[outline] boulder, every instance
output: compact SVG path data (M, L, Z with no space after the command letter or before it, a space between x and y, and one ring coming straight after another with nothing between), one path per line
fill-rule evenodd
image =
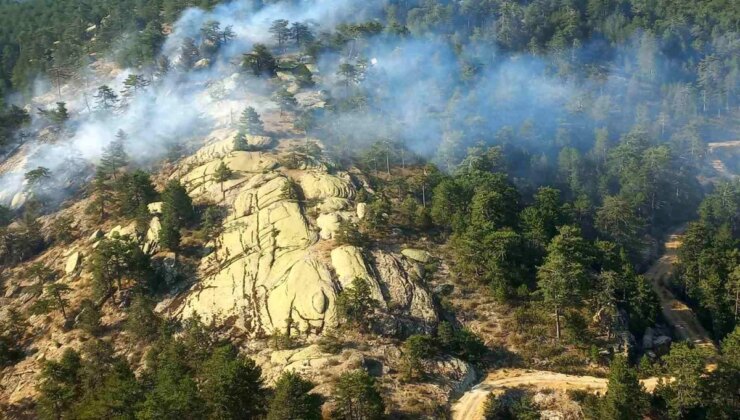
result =
M367 213L367 204L365 203L357 203L356 212L357 216L360 220L364 219Z
M247 135L246 138L247 144L250 146L261 149L265 149L271 146L273 142L272 137L261 135Z
M653 349L657 356L661 356L667 354L670 350L671 345L673 340L669 337L664 335L662 335L655 338L653 342Z
M412 249L408 248L401 250L401 254L407 258L425 264L431 261L433 257L428 251L417 249Z
M353 280L357 278L361 278L367 281L371 289L373 298L380 302L385 302L384 296L378 283L371 273L370 268L367 264L360 248L349 245L343 245L331 251L331 262L339 281L343 288L351 287Z
M320 234L321 238L327 240L332 239L339 228L341 223L342 219L338 214L334 213L330 213L328 214L323 214L318 217L316 222L318 227L321 229Z
M652 327L648 327L645 331L642 340L642 344L643 350L648 350L653 348L654 344L654 331Z
M445 296L451 294L454 290L454 285L450 284L441 284L434 287L433 292L438 295Z
M325 199L334 197L339 198L352 199L355 193L355 189L348 174L334 175L322 172L309 172L300 178L299 182L303 190L304 196L308 199Z
M162 214L162 210L163 202L155 202L153 203L149 203L147 207L150 214L156 215L160 215Z
M80 265L81 259L81 255L79 251L74 251L68 258L65 265L65 274L70 275L76 272Z
M98 229L97 228L91 235L88 239L88 243L93 243L98 241L104 237L104 234L102 230Z
M211 63L210 59L204 58L200 60L199 60L194 64L193 68L196 69L205 69L209 67Z
M149 227L145 236L144 241L142 245L142 249L144 253L152 254L156 253L159 247L159 235L161 228L161 223L159 217L153 217L150 222Z
M10 204L10 208L14 210L18 209L24 205L27 199L27 194L23 192L17 192L13 197Z

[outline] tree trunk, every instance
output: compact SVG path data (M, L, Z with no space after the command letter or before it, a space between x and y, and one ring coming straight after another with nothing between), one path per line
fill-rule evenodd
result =
M561 335L560 316L560 308L556 308L555 312L556 318L556 337L558 341L561 339Z

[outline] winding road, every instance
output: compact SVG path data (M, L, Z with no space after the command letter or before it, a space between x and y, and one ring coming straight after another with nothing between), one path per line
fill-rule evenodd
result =
M488 396L492 392L509 388L524 387L536 389L546 389L565 390L574 389L595 392L604 392L607 386L607 379L588 376L568 375L554 372L519 369L498 369L488 373L485 379L452 404L451 412L453 420L479 420L483 418L483 407ZM665 244L664 254L644 274L651 280L660 300L663 316L673 327L678 338L691 341L700 346L714 346L713 342L690 308L676 298L667 287L666 282L673 270L677 257L677 250L680 245L684 227L671 231ZM653 392L659 378L649 378L641 381L647 390Z

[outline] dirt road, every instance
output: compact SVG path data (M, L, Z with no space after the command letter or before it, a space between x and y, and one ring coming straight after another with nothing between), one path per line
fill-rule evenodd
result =
M488 396L492 391L510 388L525 387L531 389L567 390L572 389L583 390L593 392L606 392L607 379L589 376L578 376L552 372L520 369L501 369L490 373L484 380L462 396L452 407L452 416L454 420L464 420L481 419L483 407ZM657 378L649 378L641 381L647 390L653 392L658 382Z
M588 376L577 376L545 371L538 371L518 369L499 369L489 373L485 379L466 393L452 405L451 411L453 420L482 420L482 412L486 399L491 392L508 388L523 387L538 389L548 389L561 390L576 389L597 392L606 390L607 379ZM680 245L683 228L673 230L665 244L665 254L655 262L645 274L651 280L660 299L663 316L674 327L677 336L701 346L715 346L710 337L698 321L691 309L677 299L666 286L665 281L672 272L677 258L677 249ZM653 391L659 378L649 378L641 381L648 391Z
M665 284L672 272L677 258L677 250L681 243L683 227L671 233L665 245L665 254L652 265L645 275L652 280L654 288L660 299L662 314L669 324L673 327L678 338L690 341L697 345L714 347L714 344L706 330L702 326L691 309L673 295Z

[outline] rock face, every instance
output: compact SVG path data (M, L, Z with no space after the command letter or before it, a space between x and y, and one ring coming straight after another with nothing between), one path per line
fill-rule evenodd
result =
M65 265L65 273L68 275L75 273L79 267L81 260L81 255L79 251L75 251L69 256Z
M214 320L234 326L253 336L264 336L276 331L293 334L316 334L338 324L335 308L336 296L358 276L369 282L387 333L430 330L438 319L430 296L421 283L421 268L414 262L401 256L379 251L368 254L360 248L342 245L328 252L327 248L342 220L357 221L352 200L356 189L347 173L330 174L319 170L285 171L278 167L278 157L271 153L245 152L230 152L219 142L204 148L186 163L188 172L180 177L193 198L213 200L229 209L221 234L213 240L213 251L201 260L199 281L179 300L175 309L183 317L198 315L207 321ZM311 213L318 213L315 223L304 214L307 209L289 193L297 182L304 198L312 203ZM222 160L235 174L222 186L214 181L212 175ZM154 217L144 244L148 251L155 250L159 221Z
M402 255L412 260L425 264L432 260L432 255L428 251L416 249L403 249L401 252Z

